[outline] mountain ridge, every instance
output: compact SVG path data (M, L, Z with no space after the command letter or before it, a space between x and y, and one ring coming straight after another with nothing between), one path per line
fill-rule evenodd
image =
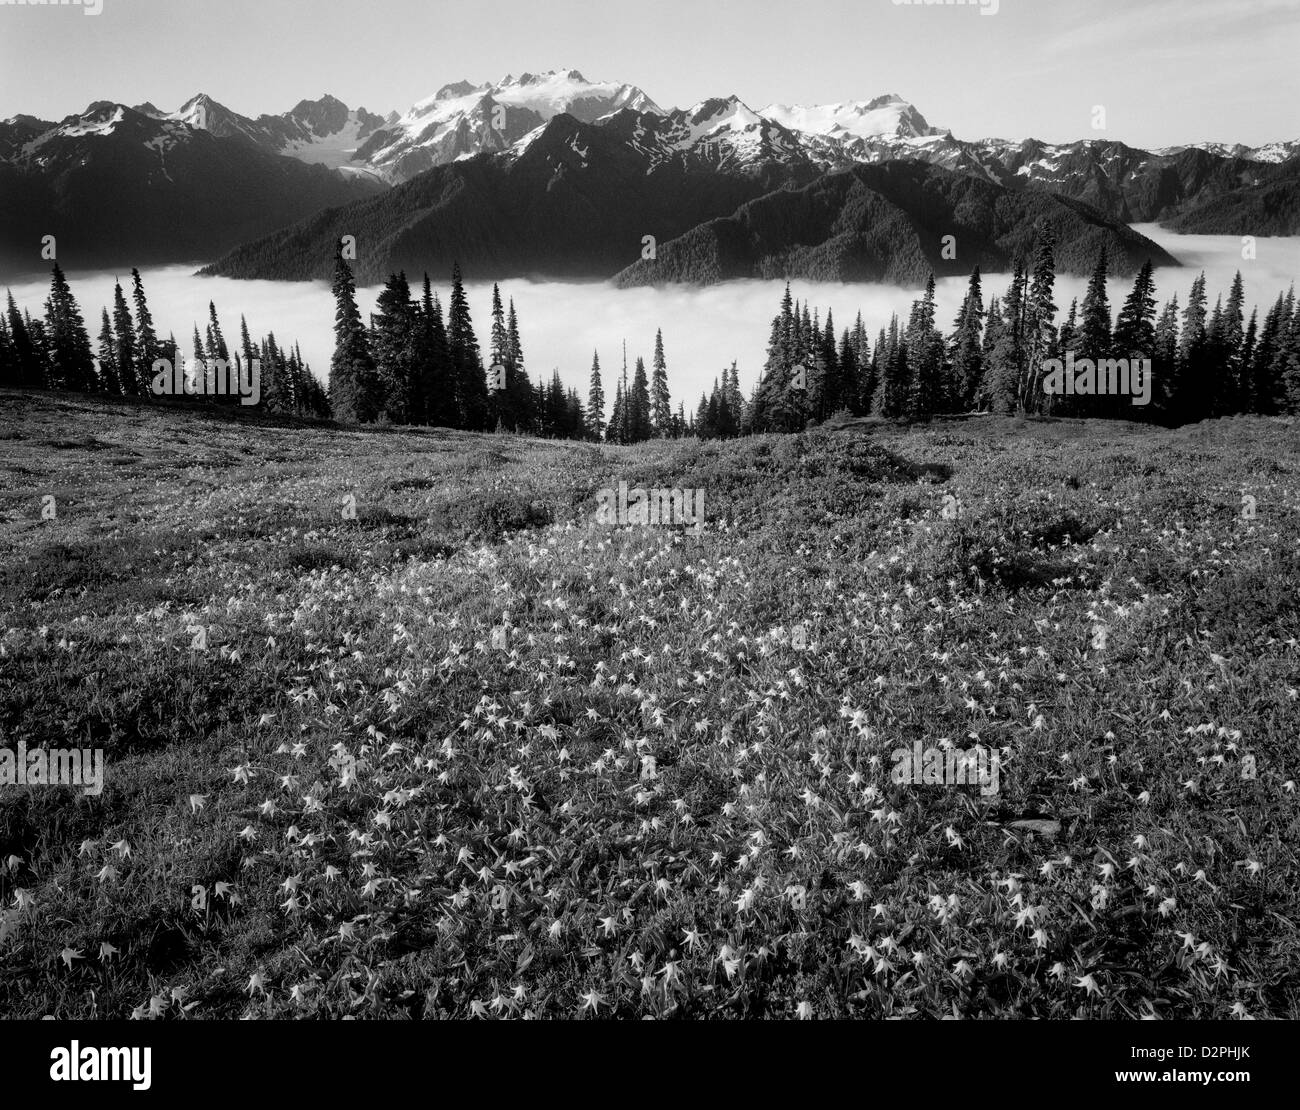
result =
M351 234L357 243L356 276L362 282L382 281L391 272L460 267L467 278L613 278L624 285L761 276L914 281L928 273L969 272L970 266L1005 267L1042 217L1060 219L1065 240L1087 242L1086 256L1062 249L1062 272L1088 272L1098 246L1107 245L1119 273L1132 272L1148 257L1161 264L1177 265L1161 248L1081 202L1039 191L1020 191L916 160L823 173L811 163L768 162L745 173L719 173L647 148L630 126L636 115L623 114L620 128L556 115L513 160L485 154L435 168L383 194L326 212L239 248L201 271L227 277L296 280L329 277L337 240ZM739 228L754 213L768 218L744 261ZM943 233L958 234L959 263L938 259ZM649 236L660 254L654 263L640 260ZM836 223L845 211L857 222L849 228ZM860 187L849 196L840 195L855 182ZM736 258L724 263L727 244Z
M169 113L147 101L135 107L102 100L56 123L21 114L0 122L0 180L8 203L0 218L0 260L31 256L30 226L70 236L81 261L179 261L217 257L317 213L398 188L428 172L485 156L516 164L561 116L608 135L641 159L641 173L706 174L742 182L718 183L712 192L740 204L779 184L807 185L819 176L859 166L918 161L1021 192L1044 191L1089 204L1117 223L1153 222L1210 233L1300 234L1300 216L1289 167L1300 152L1300 140L1251 148L1213 144L1144 150L1102 137L1055 145L1035 139L966 141L938 128L898 93L828 105L769 105L757 112L734 94L705 99L687 108L662 109L637 85L589 81L575 68L480 83L452 81L402 114L352 109L329 92L276 115L242 116L201 91ZM172 235L150 226L162 214L175 223ZM704 211L705 220L732 216L735 208ZM664 241L688 232L670 221ZM527 212L539 209L530 198L515 198ZM199 152L203 134L220 145ZM96 215L95 196L111 198ZM623 225L604 212L608 226Z

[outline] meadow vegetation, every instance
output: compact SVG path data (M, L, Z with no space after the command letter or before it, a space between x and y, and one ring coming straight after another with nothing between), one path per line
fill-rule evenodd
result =
M418 428L352 428L116 399L0 392L0 745L102 747L108 764L102 795L63 788L0 786L0 997L7 1017L945 1017L1299 1017L1300 429L1294 417L1236 417L1165 430L1125 422L980 416L905 427L874 420L729 441L661 440L625 447ZM595 525L596 495L618 484L705 489L705 529ZM891 752L917 742L997 749L1000 791L891 782Z

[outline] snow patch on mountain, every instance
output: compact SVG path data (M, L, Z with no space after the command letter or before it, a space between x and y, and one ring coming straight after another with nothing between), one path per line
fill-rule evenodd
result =
M915 107L895 94L887 94L868 102L854 102L812 106L773 104L761 109L761 115L778 122L790 130L806 134L839 137L873 138L882 137L911 138L932 135L934 131Z
M521 141L532 139L540 126L564 112L588 124L625 109L642 112L662 111L639 87L611 82L591 82L575 69L507 77L494 84L473 84L467 80L445 85L433 96L420 101L365 145L362 155L375 172L392 181L402 181L429 167L486 152L519 152Z
M104 136L111 135L115 129L124 119L124 112L122 106L117 106L110 114L102 111L89 114L78 119L75 123L66 125L59 129L64 137L80 137L94 135Z
M1239 157L1251 161L1279 164L1300 153L1300 139L1282 142L1275 142L1252 148L1243 144L1207 143L1186 144L1161 148L1152 152L1164 156L1173 156L1190 149L1202 150L1223 157Z

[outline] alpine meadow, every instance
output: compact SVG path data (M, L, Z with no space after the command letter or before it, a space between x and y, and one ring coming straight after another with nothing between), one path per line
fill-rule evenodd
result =
M732 1021L744 1036L780 1023L783 1050L816 1022L863 1021L905 1071L937 1052L992 1067L1002 1021L1023 1021L1017 1085L1259 1084L1285 1072L1286 1041L1252 1019L1300 1020L1300 84L1296 0L910 3L752 0L454 5L103 0L0 7L0 385L0 1013L13 1022L16 1091L86 1080L182 1094L207 1060L250 1063L263 1093L331 1089L335 1075L304 1061L426 1052L410 1021L439 1020L487 1063L486 1021L611 1019L632 1052L668 1053L640 1019ZM920 1093L961 1091L959 1070L925 1079ZM233 1019L278 1020L270 1039ZM609 1056L582 1025L578 1051Z

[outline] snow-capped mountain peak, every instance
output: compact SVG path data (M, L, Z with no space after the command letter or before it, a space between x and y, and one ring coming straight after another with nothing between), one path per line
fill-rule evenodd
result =
M886 94L870 101L811 106L772 104L761 110L763 116L775 120L791 130L814 135L865 138L917 138L937 133L914 106L896 94Z
M224 111L220 105L205 93L199 93L188 99L176 112L168 114L168 118L206 129L204 118L209 109L215 108Z
M200 91L171 113L146 102L134 107L99 101L57 124L16 116L0 125L0 159L46 159L56 138L91 143L110 136L141 143L162 157L177 144L229 139L344 173L397 184L435 166L491 153L517 158L562 114L605 128L654 166L678 160L691 167L734 173L764 172L776 163L823 170L897 159L918 159L1006 184L1054 187L1085 173L1085 164L1097 166L1107 182L1126 179L1152 158L1188 160L1190 151L1277 165L1300 154L1300 141L1282 141L1259 147L1209 143L1164 148L1148 153L1097 139L1054 145L1031 140L958 140L951 132L931 126L915 106L893 91L870 99L817 105L775 103L756 111L734 94L702 100L685 109L661 109L640 87L616 82L592 81L570 68L507 76L495 82L452 81L401 113L379 115L347 105L329 93L276 115L242 116Z
M1239 157L1251 161L1267 163L1280 163L1300 153L1300 139L1291 141L1275 142L1252 148L1242 144L1231 144L1208 142L1171 146L1157 149L1153 152L1162 156L1173 156L1192 149L1197 149L1222 157Z
M258 143L257 127L253 121L229 109L205 93L199 93L189 99L175 112L164 115L160 118L187 125L190 129L206 131L218 138L237 137Z
M438 90L432 100L441 100L452 99L466 96L476 91L486 90L489 86L485 85L475 85L468 81L461 81L447 84Z
M710 132L723 129L736 130L743 130L762 125L763 116L753 111L734 95L724 98L715 98L700 102L687 111L687 116L691 124L696 127L707 127Z
M484 152L501 152L509 149L559 114L566 113L587 124L625 109L644 112L660 112L658 107L641 89L627 84L588 81L576 68L508 76L495 83L475 84L467 80L445 85L433 96L420 101L393 123L388 123L365 144L360 153L377 172L392 182L402 181L427 168Z

